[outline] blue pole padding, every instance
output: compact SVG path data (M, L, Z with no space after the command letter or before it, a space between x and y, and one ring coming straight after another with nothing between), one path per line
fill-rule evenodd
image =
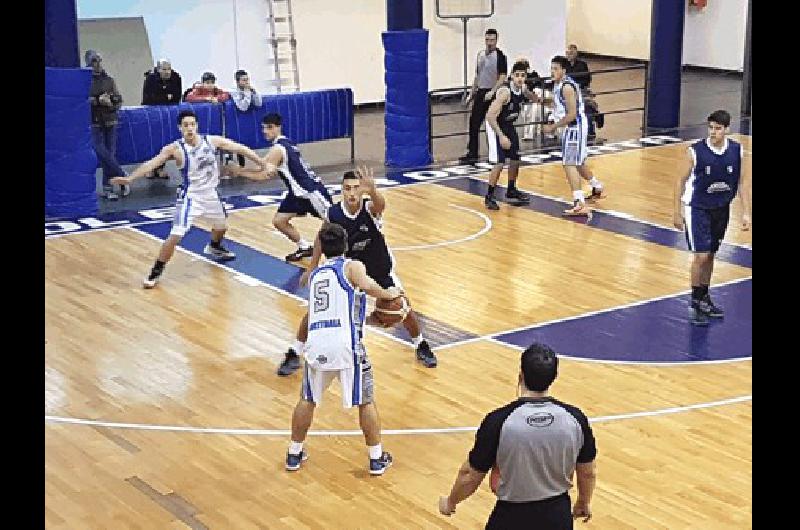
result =
M650 62L649 69L649 82L647 100L647 128L674 128L679 126L680 115L682 51L685 11L684 2L672 0L653 0L652 5Z
M404 31L414 29L422 29L422 24L423 4L422 0L387 0L387 27L388 31Z
M423 29L403 31L387 31L382 34L385 53L385 62L386 106L385 112L386 142L386 165L406 168L424 166L432 162L428 139L429 134L428 99L428 31Z
M80 67L79 47L77 17L76 0L45 0L45 36L44 40L45 48L45 66L66 68L71 67L76 68Z

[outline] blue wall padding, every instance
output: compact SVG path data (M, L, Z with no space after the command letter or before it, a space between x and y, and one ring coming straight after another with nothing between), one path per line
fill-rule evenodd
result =
M117 148L117 159L122 164L141 163L155 156L164 145L181 137L177 123L177 114L185 108L192 108L198 115L199 129L202 134L223 135L223 117L224 121L224 136L255 149L264 148L267 144L261 129L261 120L266 113L275 112L281 114L283 121L282 131L285 135L298 144L330 139L350 137L353 133L353 91L348 88L274 95L262 95L263 106L243 112L239 111L231 100L222 104L199 103L193 104L185 103L175 106L153 106L127 107L120 109Z
M98 211L95 174L97 160L92 144L90 119L91 113L88 97L91 81L91 69L57 68L45 67L45 216L50 217L94 216Z
M652 5L651 26L651 41L648 90L647 99L647 126L654 128L673 128L679 126L680 118L682 51L685 11L684 3L671 0L654 0Z
M45 52L45 67L77 68L81 66L79 50L76 0L45 0L44 22L45 28L44 44Z
M423 29L403 31L387 31L382 34L385 56L386 112L385 111L386 164L395 167L411 167L424 166L432 162L429 144L428 73L428 31Z

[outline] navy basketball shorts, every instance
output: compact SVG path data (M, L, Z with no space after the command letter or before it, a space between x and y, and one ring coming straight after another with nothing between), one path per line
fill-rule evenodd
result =
M708 209L684 205L685 234L689 248L692 252L707 253L713 253L717 252L724 237L728 225L730 208L726 206L718 208Z
M510 149L503 149L500 143L499 137L491 127L487 120L485 124L486 129L488 150L489 150L489 163L495 164L500 163L504 163L506 159L520 161L519 147L519 138L516 129L512 123L504 122L499 124L504 135L508 137L511 143Z

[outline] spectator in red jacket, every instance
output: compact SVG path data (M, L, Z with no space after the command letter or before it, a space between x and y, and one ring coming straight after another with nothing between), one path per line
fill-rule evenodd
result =
M196 83L189 94L185 98L186 102L196 103L200 102L221 103L231 98L229 93L215 86L216 78L212 72L205 72L201 78L201 83Z

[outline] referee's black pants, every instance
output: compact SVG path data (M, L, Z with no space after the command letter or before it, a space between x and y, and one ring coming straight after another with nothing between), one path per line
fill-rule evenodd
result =
M486 530L573 530L573 522L570 497L566 492L555 497L538 501L518 503L498 500L485 526Z
M473 99L472 110L470 117L469 129L468 156L477 157L479 150L480 129L484 122L490 103L484 100L485 95L489 92L489 89L477 89Z

